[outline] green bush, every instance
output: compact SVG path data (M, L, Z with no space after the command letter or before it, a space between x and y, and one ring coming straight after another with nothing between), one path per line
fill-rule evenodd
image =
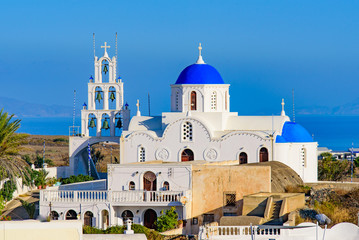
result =
M56 138L52 141L55 142L64 142L68 143L69 142L68 139L62 138Z
M82 182L90 181L94 180L94 178L90 176L86 175L83 175L81 174L76 176L74 175L73 175L68 178L60 178L59 181L63 184L69 184L73 183Z
M100 229L93 227L87 226L83 226L83 233L86 234L123 234L126 229L126 226L116 226L110 227L105 230ZM150 240L163 240L164 238L161 234L154 230L150 229L138 224L132 224L131 228L134 232L135 233L141 233L145 234L147 239Z
M159 232L162 232L176 228L178 221L178 214L174 211L176 210L175 207L172 207L164 213L164 210L161 211L161 216L159 217L158 218L155 224L156 224L156 227Z
M10 201L12 199L14 191L16 190L16 184L12 181L10 180L5 182L3 187L0 191L0 195L2 196L5 201Z
M42 169L38 171L34 171L36 172L36 176L34 180L36 186L45 186L46 184L47 176L49 173L43 169Z
M318 161L318 179L324 181L322 180L333 181L339 181L343 179L349 174L350 174L351 167L351 163L346 160L335 160L331 154L329 153L323 153L320 155L324 158L322 160Z

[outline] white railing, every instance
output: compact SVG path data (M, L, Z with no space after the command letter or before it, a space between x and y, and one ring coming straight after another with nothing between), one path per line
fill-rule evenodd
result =
M40 193L40 200L46 202L102 202L125 203L163 203L180 202L183 195L185 195L183 191L78 191L56 190L41 190Z
M251 239L251 236L271 236L276 237L280 236L280 229L260 229L256 226L208 226L204 228L205 230L205 238L203 239L237 239L236 236L238 236L238 239Z

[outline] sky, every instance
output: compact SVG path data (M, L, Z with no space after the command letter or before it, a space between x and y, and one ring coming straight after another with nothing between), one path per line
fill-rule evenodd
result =
M170 85L174 84L182 69L196 61L198 54L198 42L202 43L204 61L217 69L226 83L230 83L231 110L243 115L280 114L282 97L287 102L286 110L291 112L292 88L295 92L295 103L297 107L322 106L332 107L350 102L356 98L359 85L359 13L359 1L270 1L266 0L230 1L171 1L118 1L27 1L1 1L0 6L0 67L1 97L8 97L35 103L54 104L73 106L73 90L77 91L77 108L87 101L87 82L93 71L93 50L92 33L96 34L96 55L102 56L103 51L100 47L106 41L111 47L108 51L111 57L115 54L115 33L118 32L118 70L124 82L125 98L134 114L136 99L140 99L142 114L148 114L147 95L151 95L151 114L157 114L170 110Z

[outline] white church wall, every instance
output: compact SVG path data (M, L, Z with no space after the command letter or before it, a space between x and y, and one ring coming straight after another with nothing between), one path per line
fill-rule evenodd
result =
M317 182L317 160L316 151L317 145L316 141L311 143L275 143L276 153L276 160L281 162L292 168L303 180L305 182ZM305 155L305 163L303 159L302 149L305 149L306 154Z
M108 172L112 174L108 174L108 190L117 191L124 191L129 190L129 184L131 181L135 183L135 190L143 190L143 176L147 171L151 171L156 175L157 185L157 191L163 191L163 184L166 180L169 183L170 191L185 191L191 189L191 165L180 166L173 164L158 164L138 165L140 164L132 165L126 164L122 165L112 164L108 164Z

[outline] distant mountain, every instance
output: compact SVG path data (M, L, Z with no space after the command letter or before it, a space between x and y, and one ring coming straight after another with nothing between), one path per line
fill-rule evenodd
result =
M8 98L4 97L0 97L0 109L4 108L4 112L5 111L9 113L14 114L18 117L71 117L73 114L73 108L68 106L54 105L47 105L43 104L31 103L25 101ZM79 115L79 111L78 113L77 115Z
M305 115L359 115L359 98L356 99L348 103L331 108L332 107L320 106L307 106L296 109L296 114Z

